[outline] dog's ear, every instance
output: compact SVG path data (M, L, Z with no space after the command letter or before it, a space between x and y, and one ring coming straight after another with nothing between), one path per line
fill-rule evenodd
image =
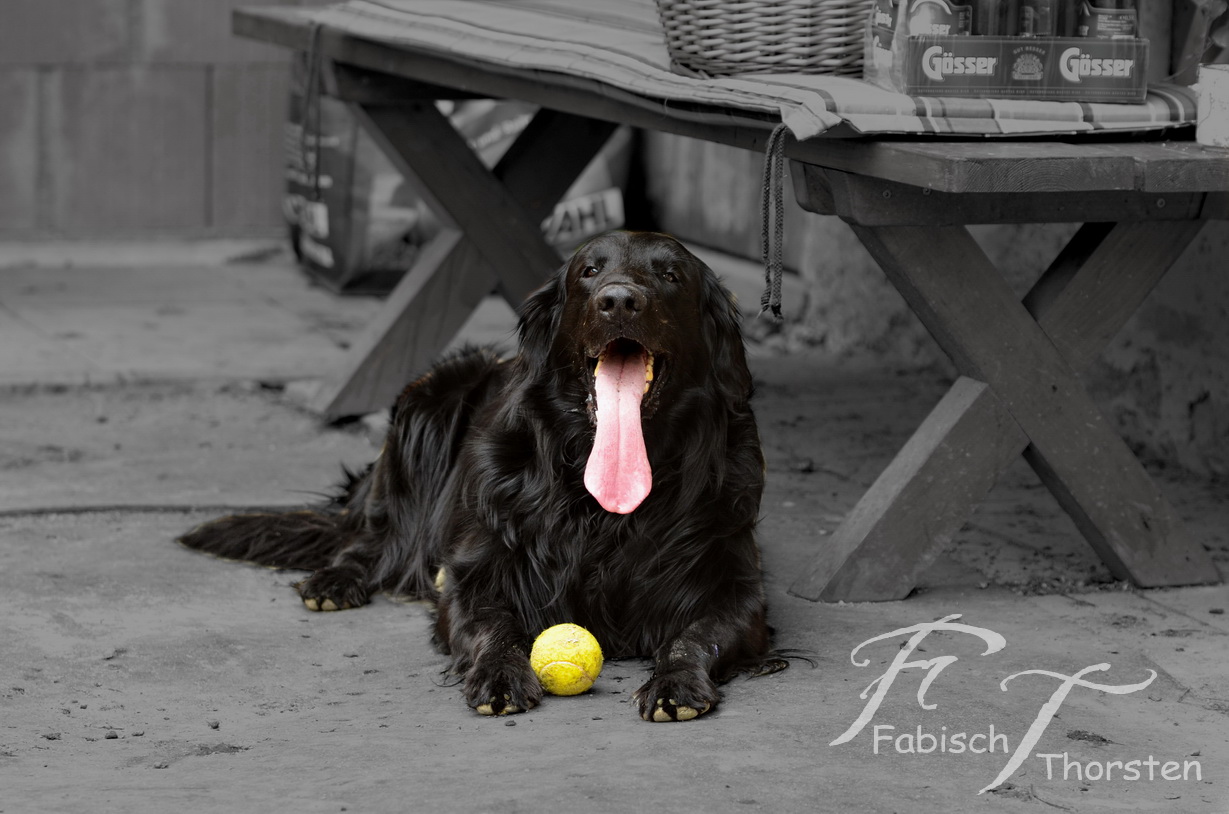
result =
M746 361L741 325L741 317L734 296L720 281L714 272L697 259L701 269L703 314L702 330L705 342L711 353L713 374L721 392L731 406L743 406L750 399L752 388L752 377Z
M539 370L547 365L559 327L565 296L566 275L568 266L564 264L547 283L531 294L522 304L518 311L519 318L518 325L519 348L521 356Z

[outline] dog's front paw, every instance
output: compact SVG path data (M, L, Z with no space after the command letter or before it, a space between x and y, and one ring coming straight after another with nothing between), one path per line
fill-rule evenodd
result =
M718 704L721 696L709 674L700 670L677 670L661 675L655 675L632 696L638 702L640 715L646 721L661 722L690 720L710 711Z
M295 585L306 607L313 611L329 611L344 610L361 606L367 604L370 598L370 590L361 574L354 569L327 567L315 572L310 576Z
M528 711L538 705L541 700L543 690L526 657L519 653L511 653L502 661L476 664L468 671L465 681L464 692L468 705L484 716L504 715Z

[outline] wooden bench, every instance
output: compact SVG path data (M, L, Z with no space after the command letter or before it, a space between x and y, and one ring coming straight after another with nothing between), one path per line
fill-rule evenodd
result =
M795 194L805 210L846 220L961 372L959 379L790 589L799 596L828 601L902 599L1008 465L1020 455L1035 469L1115 576L1148 587L1219 582L1217 569L1201 546L1185 536L1173 510L1079 383L1078 373L1101 352L1208 219L1229 217L1229 157L1185 141L958 141L857 138L849 127L836 126L820 137L786 143ZM560 261L538 226L619 123L762 151L780 117L752 111L660 102L588 76L504 67L497 70L449 54L311 26L307 10L268 9L237 11L234 29L245 36L313 52L324 60L327 92L349 102L356 116L446 224L392 294L347 368L329 382L316 406L327 415L346 415L380 408L449 341L480 300L494 289L516 306ZM969 234L970 223L1080 222L1084 224L1022 302ZM479 162L434 104L436 100L474 96L520 99L543 108L492 171Z

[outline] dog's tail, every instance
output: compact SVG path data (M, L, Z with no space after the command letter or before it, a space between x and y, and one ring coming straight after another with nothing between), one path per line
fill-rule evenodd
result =
M343 543L337 516L316 511L297 511L285 513L258 513L228 516L201 525L179 538L179 542L188 547L225 559L249 562L272 567L317 570L328 565Z
M434 592L433 583L442 558L441 523L435 515L448 507L441 498L452 479L455 465L473 417L497 390L507 369L492 350L469 347L439 362L431 371L407 387L396 402L390 418L390 431L378 459L361 473L346 472L346 478L328 504L314 510L234 515L203 524L178 539L184 546L220 557L275 567L317 571L333 564L335 556L354 545L364 546L374 560L365 566L371 586L415 597Z
M178 538L179 542L189 548L229 560L248 562L271 567L310 570L317 570L330 564L333 558L352 538L353 519L346 508L365 484L365 476L346 470L346 477L337 494L328 504L319 508L299 511L249 513L223 517L200 525Z

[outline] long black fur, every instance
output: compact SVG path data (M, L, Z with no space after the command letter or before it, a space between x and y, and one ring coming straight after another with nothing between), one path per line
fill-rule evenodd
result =
M670 237L650 233L612 233L584 245L520 310L518 354L504 361L485 349L469 349L440 362L400 394L382 453L366 472L349 476L336 500L317 511L233 516L208 523L180 538L184 545L227 558L314 572L296 586L309 609L356 608L378 591L436 602L435 639L462 680L467 704L488 715L531 709L543 692L527 661L529 645L540 630L567 620L593 631L608 657L653 657L655 671L635 697L646 720L680 720L713 709L720 697L716 684L741 671L768 672L785 666L771 651L754 529L763 485L763 460L750 401L752 387L732 297L705 265ZM655 377L642 409L645 440L653 473L653 491L630 515L607 513L584 488L582 473L593 442L591 356L615 339L634 340L655 353ZM610 313L597 303L612 290L643 294L636 308ZM442 592L435 582L443 568Z

